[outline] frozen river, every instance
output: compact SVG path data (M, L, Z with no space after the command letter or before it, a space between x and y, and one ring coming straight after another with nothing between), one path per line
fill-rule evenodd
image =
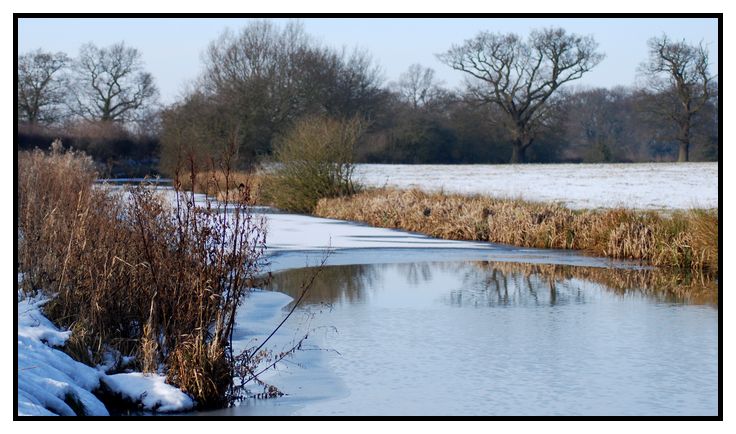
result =
M643 288L635 277L645 271L630 264L582 255L578 252L516 248L491 244L438 240L399 231L367 227L346 222L285 214L270 214L269 220L271 259L274 278L271 290L254 292L244 305L235 344L241 348L258 341L278 324L301 292L302 283L309 280L328 247L333 251L299 309L273 339L270 346L275 353L290 348L303 334L310 334L301 351L262 378L287 394L276 399L249 399L238 406L204 414L221 416L332 415L716 415L718 410L718 308L715 293L704 301L685 299L654 287ZM611 286L623 281L631 284Z

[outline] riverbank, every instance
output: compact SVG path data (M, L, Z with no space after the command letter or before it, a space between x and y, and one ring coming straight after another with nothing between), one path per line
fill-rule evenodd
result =
M621 208L598 210L573 210L555 203L530 202L516 199L499 199L486 196L437 193L426 192L416 189L405 190L384 188L368 190L348 197L320 199L315 210L315 216L361 222L377 227L401 229L443 239L493 242L522 247L581 250L597 256L635 260L658 266L698 270L713 274L718 273L718 214L716 209L697 209L667 212L643 211Z

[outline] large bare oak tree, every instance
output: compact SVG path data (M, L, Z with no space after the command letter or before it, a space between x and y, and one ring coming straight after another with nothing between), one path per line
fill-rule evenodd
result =
M709 55L702 43L698 45L689 45L685 41L674 42L665 35L648 40L649 60L641 66L641 73L645 75L650 88L659 96L653 110L663 117L672 121L677 128L676 139L679 144L678 162L685 162L689 160L689 153L692 137L691 133L694 117L705 106L712 94L713 77L709 74Z
M532 144L539 129L543 126L549 112L548 101L561 85L580 78L603 59L603 55L597 52L597 44L592 37L569 34L560 27L533 31L525 41L514 33L506 34L483 32L459 45L454 45L446 52L437 56L441 61L454 69L467 73L472 77L468 82L468 89L472 97L484 103L497 105L506 116L513 143L511 163L522 163L525 159L525 152Z

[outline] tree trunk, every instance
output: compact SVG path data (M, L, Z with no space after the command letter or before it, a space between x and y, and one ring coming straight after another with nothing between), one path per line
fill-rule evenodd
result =
M691 120L689 115L686 120L682 123L680 127L679 144L679 149L678 162L688 162L689 160L690 131Z
M524 153L525 149L524 149L519 141L515 141L512 146L512 154L510 164L519 164L524 163L525 158Z
M510 163L513 164L522 164L526 162L525 152L528 147L532 144L533 139L528 137L528 135L523 135L522 137L517 139L513 140L512 145L512 155Z
M679 162L688 162L689 160L689 143L685 142L680 142L679 147L678 163Z

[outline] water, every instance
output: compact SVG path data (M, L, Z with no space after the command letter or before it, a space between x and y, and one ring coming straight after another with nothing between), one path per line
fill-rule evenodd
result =
M676 288L665 286L657 276L644 276L642 271L596 269L579 267L463 261L334 266L324 268L303 303L303 311L312 313L313 338L323 350L322 361L337 380L326 380L322 388L336 390L331 394L319 389L319 377L309 387L286 387L289 397L227 410L227 414L393 415L717 415L718 339L718 309L710 289L696 297L685 296ZM284 271L275 275L273 289L298 297L299 285L314 269Z

